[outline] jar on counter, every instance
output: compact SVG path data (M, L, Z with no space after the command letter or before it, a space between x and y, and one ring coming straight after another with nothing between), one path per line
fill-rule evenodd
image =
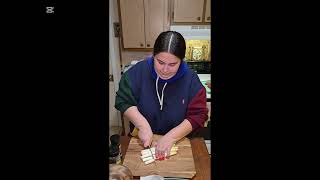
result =
M110 137L110 140L111 144L110 142L109 155L109 164L119 164L121 163L121 159L122 155L121 152L120 135L116 134L115 134Z
M120 135L119 134L115 134L111 136L110 137L111 146L117 146L119 150L120 157L122 157L121 148L120 139Z
M119 148L116 146L110 146L109 153L109 164L121 164L121 158Z

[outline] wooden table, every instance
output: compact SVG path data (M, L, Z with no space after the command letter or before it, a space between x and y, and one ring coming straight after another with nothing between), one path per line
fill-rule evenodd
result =
M210 180L211 178L211 159L210 157L203 138L192 138L194 139L190 139L195 165L196 171L196 175L191 179L196 180ZM120 138L122 157L122 162L123 162L128 146L130 141L130 137L128 136L121 136ZM134 177L134 179L140 179L140 177Z

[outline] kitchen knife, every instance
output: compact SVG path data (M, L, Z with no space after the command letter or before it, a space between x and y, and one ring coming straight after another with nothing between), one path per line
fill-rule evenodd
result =
M154 163L157 169L156 160L153 155L150 144L148 147L150 152L151 152L151 155L154 161ZM152 142L151 143L152 145Z

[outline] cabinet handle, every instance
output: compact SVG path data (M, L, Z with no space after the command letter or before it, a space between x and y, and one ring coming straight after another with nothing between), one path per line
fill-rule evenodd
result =
M147 47L150 47L150 44L147 44Z
M207 16L207 20L210 20L210 15L208 18Z
M143 47L143 44L141 42L140 46Z
M114 80L113 75L111 74L109 74L109 82L113 82Z
M200 21L201 18L200 17L196 17L198 18L196 19Z

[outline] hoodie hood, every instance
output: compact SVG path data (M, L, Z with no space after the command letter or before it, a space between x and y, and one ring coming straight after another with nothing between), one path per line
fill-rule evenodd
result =
M182 61L176 74L172 77L170 79L164 80L159 77L159 79L158 81L162 83L170 83L174 82L179 79L187 72L188 68L188 66L186 62L182 60ZM153 79L157 80L157 74L154 68L154 58L155 57L151 56L147 58L148 67L149 67L151 74L153 78Z

